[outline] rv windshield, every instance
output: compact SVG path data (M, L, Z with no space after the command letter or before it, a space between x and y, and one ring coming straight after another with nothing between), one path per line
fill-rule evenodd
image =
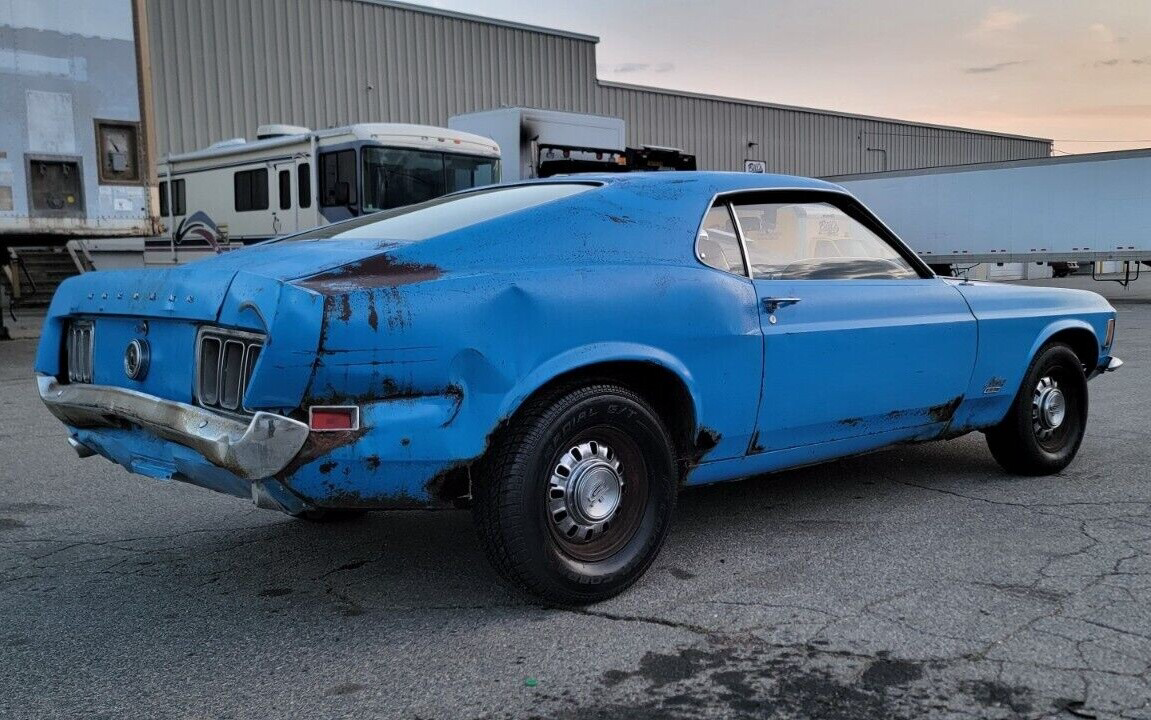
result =
M499 181L499 159L420 150L374 147L366 147L363 152L363 211L369 212L399 207L429 200L453 191L492 184Z

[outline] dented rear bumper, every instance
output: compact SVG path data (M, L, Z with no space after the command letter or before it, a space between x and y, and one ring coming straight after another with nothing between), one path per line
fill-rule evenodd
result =
M86 384L62 384L50 376L40 374L37 378L40 397L51 412L72 428L123 428L136 425L155 436L195 451L212 464L243 480L259 480L272 477L283 470L298 454L308 437L309 429L305 423L268 412L256 412L248 422L227 417L196 406L167 400L125 388Z

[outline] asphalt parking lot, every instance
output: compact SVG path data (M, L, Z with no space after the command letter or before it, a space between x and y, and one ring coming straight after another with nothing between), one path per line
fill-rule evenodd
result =
M135 477L100 459L78 460L66 444L63 428L39 404L30 370L36 343L26 339L0 344L0 718L657 718L1151 718L1151 492L1147 459L1151 436L1151 303L1121 301L1116 353L1127 362L1122 371L1093 381L1091 419L1079 459L1058 477L1016 478L1002 473L979 436L892 450L761 479L684 492L670 538L655 566L636 587L617 599L580 611L547 608L505 589L487 567L465 511L380 513L345 525L312 525L193 487Z

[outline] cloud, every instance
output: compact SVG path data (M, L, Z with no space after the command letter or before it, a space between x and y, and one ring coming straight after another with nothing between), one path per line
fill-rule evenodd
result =
M1151 56L1146 56L1135 58L1111 58L1094 62L1093 66L1097 68L1106 67L1110 68L1124 65L1151 66Z
M1007 8L991 7L983 17L975 32L983 34L1004 32L1012 30L1028 19L1028 15Z
M622 74L641 72L649 72L664 73L669 72L675 69L675 65L669 62L657 63L659 64L627 62L628 63L620 63L610 67L610 72Z
M1057 116L1080 117L1127 118L1139 118L1144 119L1151 118L1151 104L1123 104L1119 105L1105 105L1070 107L1061 109L1052 113Z
M1101 23L1093 23L1088 29L1096 39L1106 44L1111 44L1116 41L1116 37L1109 27Z
M1011 67L1025 64L1025 62L1020 60L1013 60L993 64L985 66L966 67L961 69L964 74L985 74L998 72Z

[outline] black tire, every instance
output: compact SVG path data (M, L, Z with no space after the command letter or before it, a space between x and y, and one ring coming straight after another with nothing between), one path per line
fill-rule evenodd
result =
M609 383L598 383L553 394L530 402L497 437L478 470L473 492L473 515L485 552L500 575L520 588L559 605L581 605L605 600L629 587L647 570L659 552L670 525L677 494L677 481L671 441L662 421L645 401L628 389Z
M369 511L362 509L340 509L311 508L291 515L298 519L316 523L336 523L356 520L365 516Z
M1081 444L1086 429L1088 410L1088 396L1087 383L1080 360L1068 346L1060 343L1051 343L1041 348L1032 361L1007 416L1001 423L986 432L987 443L993 456L1004 469L1014 474L1034 476L1051 474L1061 471L1072 462ZM1052 406L1054 398L1050 393L1052 388L1056 389L1064 402L1063 420L1053 427L1043 408Z

